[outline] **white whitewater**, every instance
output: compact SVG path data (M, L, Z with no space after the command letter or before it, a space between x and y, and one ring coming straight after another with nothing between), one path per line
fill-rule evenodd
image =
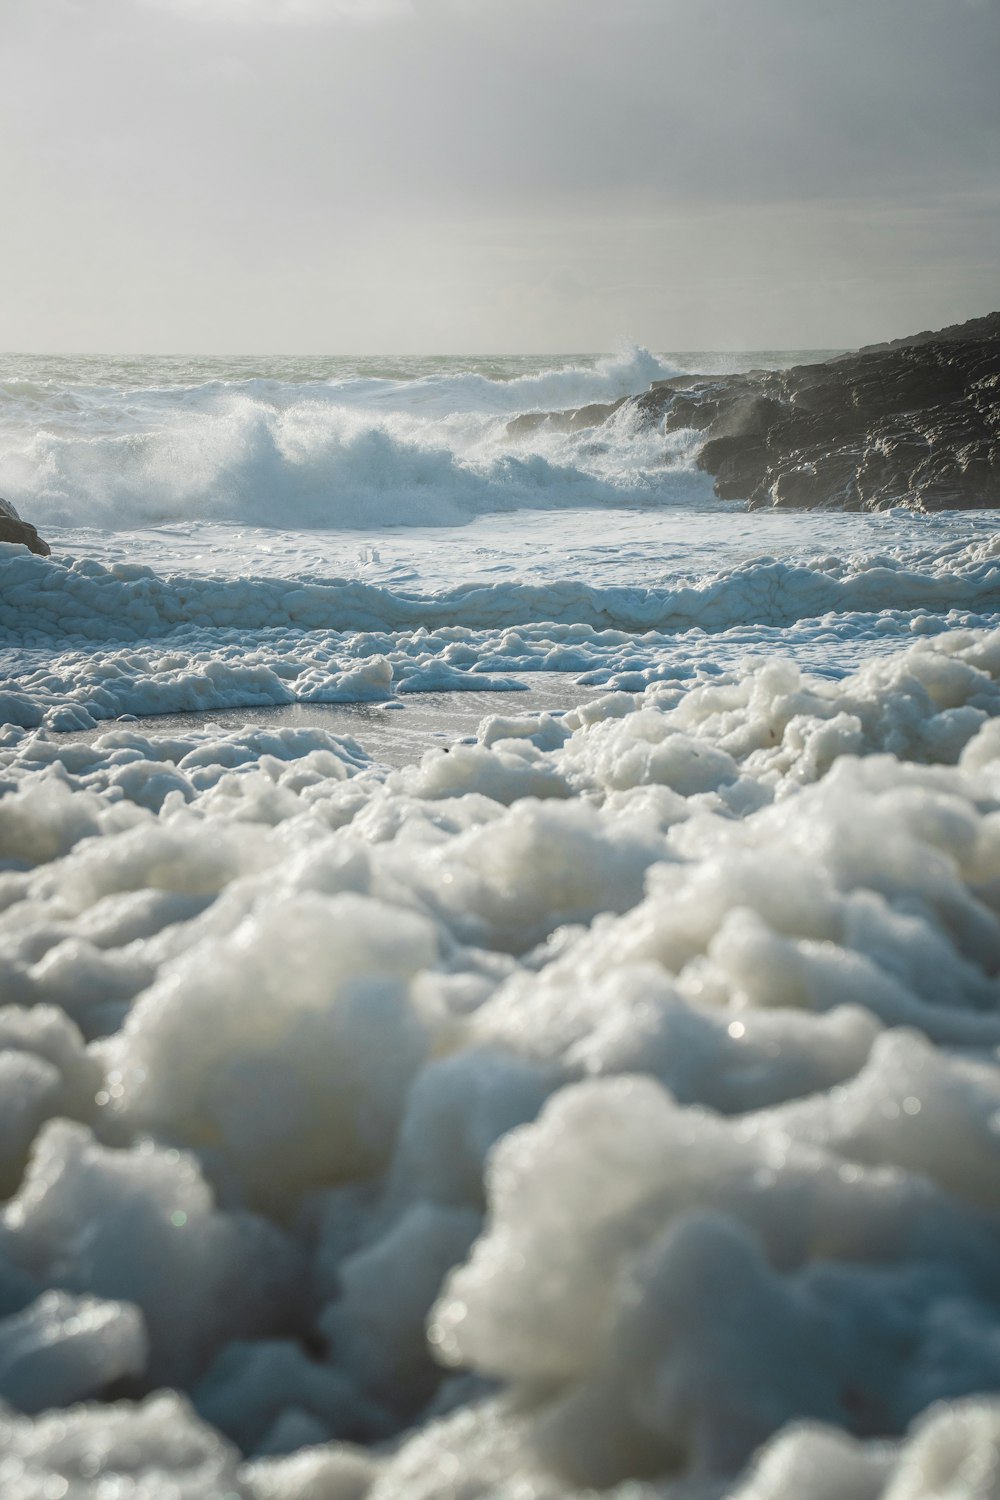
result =
M409 361L0 359L0 489L53 545L49 560L0 545L0 1481L5 1500L584 1500L1000 1500L1000 537L992 514L750 514L717 501L696 465L697 437L639 429L627 404L593 428L510 435L514 415L616 401L699 359L629 350L606 360ZM402 722L423 693L493 694L477 735L392 770L347 735L282 719L290 704L369 703ZM569 679L578 708L522 710Z

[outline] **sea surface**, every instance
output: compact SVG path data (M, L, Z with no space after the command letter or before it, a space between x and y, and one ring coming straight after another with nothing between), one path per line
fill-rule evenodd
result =
M0 1487L6 1500L555 1500L607 1492L625 1500L998 1500L1000 1358L1000 531L994 512L758 512L716 499L697 463L700 435L641 426L629 401L586 430L509 426L518 415L620 401L677 372L774 368L822 353L660 354L626 347L606 358L245 359L0 356L0 491L52 544L50 559L0 544L0 1400Z

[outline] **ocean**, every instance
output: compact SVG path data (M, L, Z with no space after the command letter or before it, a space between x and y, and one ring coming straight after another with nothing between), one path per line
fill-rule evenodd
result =
M52 545L51 558L0 544L0 1392L0 1472L5 1500L578 1500L597 1491L625 1500L996 1500L1000 1430L1000 533L993 512L753 512L716 498L697 461L701 435L646 426L629 398L677 372L779 367L820 353L661 354L625 347L612 357L383 359L0 356L0 490ZM615 407L586 426L514 419L597 404Z

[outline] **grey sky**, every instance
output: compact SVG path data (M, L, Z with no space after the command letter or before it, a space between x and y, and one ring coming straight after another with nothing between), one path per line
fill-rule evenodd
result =
M610 349L623 336L659 348L849 345L980 314L1000 304L1000 5L973 0L1 0L0 22L0 344L8 349L378 352Z

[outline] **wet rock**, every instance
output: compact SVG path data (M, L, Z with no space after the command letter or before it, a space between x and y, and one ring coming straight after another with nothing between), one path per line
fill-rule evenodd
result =
M574 410L549 412L541 411L520 414L507 423L508 434L515 436L526 436L540 429L562 432L573 432L600 425L624 404L628 398L620 398L612 403L593 403Z
M827 507L874 510L903 505L925 510L1000 506L1000 313L965 325L865 349L820 364L666 383L643 398L646 418L662 421L665 430L694 426L707 433L699 464L713 476L719 497L746 500L750 507Z
M1000 507L1000 312L967 323L870 347L817 364L716 376L685 375L654 383L646 393L628 400L640 423L656 424L666 432L692 427L705 433L698 464L713 476L719 497L747 502L751 509L770 507L878 510L900 505L928 511L950 508ZM561 413L535 413L516 422L567 431L600 424L619 404Z
M10 502L0 498L0 542L9 543L19 543L28 547L34 553L45 556L50 555L51 548L39 535L35 527L21 519L16 510Z

